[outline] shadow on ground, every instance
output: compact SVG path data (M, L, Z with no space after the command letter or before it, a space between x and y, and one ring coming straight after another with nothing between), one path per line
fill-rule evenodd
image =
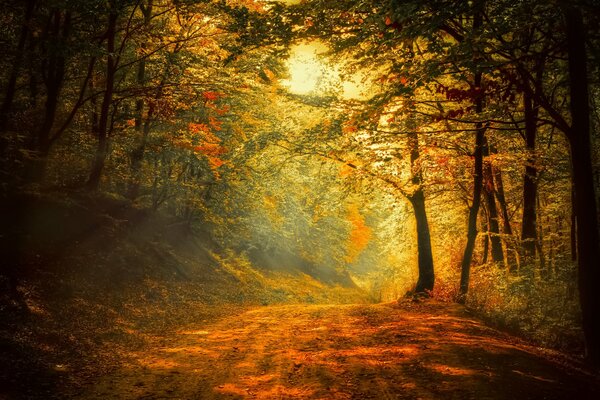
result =
M100 380L80 394L81 399L153 399L174 398L197 399L289 399L293 398L320 399L585 399L600 398L597 379L563 358L551 356L488 327L470 317L460 306L431 303L416 305L408 303L403 305L282 306L259 308L208 326L197 325L164 338L153 351L134 354L133 361L115 373Z

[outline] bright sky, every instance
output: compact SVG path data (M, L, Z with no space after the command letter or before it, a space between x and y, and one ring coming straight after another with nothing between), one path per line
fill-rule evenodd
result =
M341 86L343 98L361 98L361 92L365 90L365 86L361 82L360 75L346 76L342 80L341 75L340 66L332 63L321 55L327 51L327 47L323 42L314 41L295 45L291 49L287 65L290 73L290 78L281 82L291 93L303 95L306 94L318 94L318 92L327 90L335 86Z
M287 64L291 78L281 83L288 88L290 92L297 94L308 94L315 91L327 81L335 82L337 77L319 58L318 54L320 49L318 44L308 44L304 43L292 47Z

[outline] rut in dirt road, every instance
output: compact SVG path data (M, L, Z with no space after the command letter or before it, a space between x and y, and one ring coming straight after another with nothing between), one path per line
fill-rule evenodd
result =
M470 316L459 306L434 303L419 305L302 305L259 308L209 326L198 326L164 338L160 347L133 356L132 361L110 376L103 377L81 395L81 399L386 399L585 399L600 398L597 379L555 357L553 361L538 350L486 326Z

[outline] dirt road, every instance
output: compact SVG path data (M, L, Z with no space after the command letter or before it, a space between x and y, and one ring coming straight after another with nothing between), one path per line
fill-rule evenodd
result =
M284 306L259 308L206 326L198 325L161 339L155 349L131 355L131 360L113 374L100 378L80 395L81 399L415 399L600 399L597 380L558 358L551 360L548 355L484 325L457 306L433 303L417 304L408 303L404 305Z

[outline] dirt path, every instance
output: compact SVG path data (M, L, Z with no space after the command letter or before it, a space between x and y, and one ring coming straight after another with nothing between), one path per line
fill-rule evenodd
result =
M470 317L459 306L430 303L423 305L280 306L259 308L208 326L198 326L164 338L159 346L141 354L133 354L133 361L111 375L101 378L81 395L81 399L375 399L599 399L598 382L591 376L556 361L551 361L534 348L524 345Z

